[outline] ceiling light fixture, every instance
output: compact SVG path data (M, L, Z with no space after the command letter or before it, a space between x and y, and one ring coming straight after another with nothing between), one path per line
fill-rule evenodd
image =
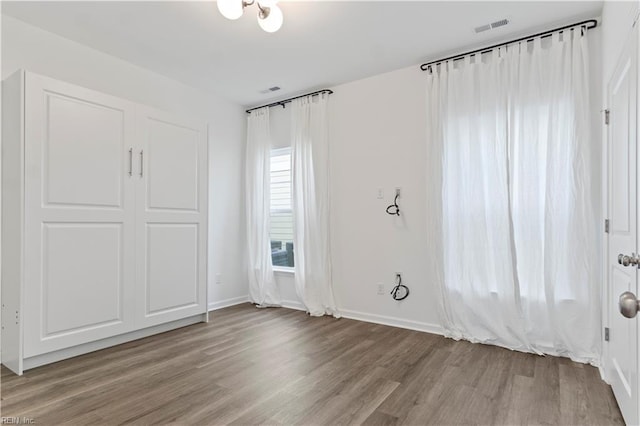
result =
M265 31L271 33L278 31L281 27L283 23L283 15L282 11L277 5L278 0L259 0L261 1L251 0L247 1L243 0L218 0L217 5L220 12L224 17L231 20L235 20L239 18L243 15L243 11L245 7L253 5L255 3L259 8L257 16L260 27Z

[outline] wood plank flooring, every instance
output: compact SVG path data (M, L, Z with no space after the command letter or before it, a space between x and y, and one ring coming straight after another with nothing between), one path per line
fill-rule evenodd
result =
M351 424L384 425L469 424L624 424L609 386L601 381L597 369L562 358L536 356L485 345L458 342L435 335L345 319L311 318L302 312L285 309L261 309L245 304L213 312L210 324L198 324L31 370L20 378L3 367L1 378L1 415L33 418L36 424L114 425L119 424L241 425L272 424L344 425Z

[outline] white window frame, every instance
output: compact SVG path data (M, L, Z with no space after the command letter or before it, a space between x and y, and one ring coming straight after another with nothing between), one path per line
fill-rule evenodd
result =
M292 152L291 147L282 147L278 148L272 148L270 152L270 159L274 157L281 156L287 154L291 156ZM290 275L294 274L294 267L282 266L272 264L273 271L277 273L277 274ZM292 204L290 209L282 209L270 210L270 215L274 213L289 213L293 214ZM293 201L291 198L291 204Z

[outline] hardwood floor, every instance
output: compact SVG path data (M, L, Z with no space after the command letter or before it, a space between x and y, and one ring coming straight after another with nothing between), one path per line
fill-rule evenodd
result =
M562 358L536 356L485 345L458 342L435 335L345 319L311 318L302 312L285 309L261 309L245 304L213 312L211 323L195 325L31 370L20 378L2 367L2 416L30 417L38 424L194 424L325 424L412 425L435 424L624 424L609 386L601 381L597 369Z

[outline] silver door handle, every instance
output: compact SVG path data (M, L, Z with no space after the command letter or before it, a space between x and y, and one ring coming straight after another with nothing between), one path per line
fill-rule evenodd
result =
M133 148L130 148L129 153L129 171L128 173L130 177L132 176L133 160Z
M140 153L140 177L143 177L144 165L143 150L141 150Z
M626 267L632 265L636 266L640 265L640 257L634 253L632 253L631 256L620 254L618 256L618 263Z
M637 314L640 309L640 302L632 292L626 291L620 295L619 301L619 305L620 313L627 318L634 318Z

